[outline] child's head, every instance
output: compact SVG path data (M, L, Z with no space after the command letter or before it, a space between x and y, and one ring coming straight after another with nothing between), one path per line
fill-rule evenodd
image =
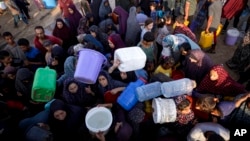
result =
M177 16L175 20L176 26L180 26L185 24L184 23L185 20L183 15L178 15L180 16Z
M172 23L172 16L170 15L168 15L164 17L165 21L165 25L171 25Z
M177 106L177 110L178 110L183 114L189 114L191 111L191 102L187 99L185 99L181 101Z
M6 44L13 44L14 43L14 39L13 35L9 32L4 32L3 35L4 40L8 43Z
M157 26L159 28L163 28L165 24L165 22L166 22L164 18L159 18Z
M187 55L189 50L191 50L191 47L189 43L184 43L180 45L179 48L181 55L185 55L183 56Z
M151 32L146 32L143 37L142 43L144 47L150 47L155 39L154 34Z
M4 64L11 64L12 60L12 58L9 52L5 50L1 50L3 51L0 51L0 62Z
M30 45L28 44L30 44L28 40L24 38L20 38L17 43L19 47L20 47L23 52L27 52L29 48Z
M160 65L161 65L163 69L169 69L173 67L175 63L175 61L173 57L169 56L170 57L163 56L162 58L161 56Z
M155 11L156 10L156 6L157 6L155 2L151 2L153 3L150 3L150 9L151 11Z
M53 45L51 41L49 40L45 40L43 43L43 45L47 51L51 52Z
M197 99L196 103L196 107L195 108L202 111L210 113L211 112L215 109L216 105L217 105L218 99L211 95L207 95L203 96Z
M7 77L8 79L15 80L15 78L17 70L15 67L11 66L6 66L4 69L4 73Z
M73 94L77 93L78 89L78 85L74 82L71 82L68 86L68 91Z
M148 18L145 22L144 24L145 28L149 29L147 30L152 30L154 23L153 19L152 18Z
M218 80L219 76L217 72L215 70L211 70L210 73L210 79L211 81L215 81Z

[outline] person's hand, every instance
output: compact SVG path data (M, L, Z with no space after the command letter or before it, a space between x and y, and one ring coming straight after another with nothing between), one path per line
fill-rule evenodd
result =
M210 33L208 28L207 30L206 28L205 33L207 33L205 34Z
M20 97L23 95L19 92L17 92L17 96L21 96Z
M48 125L44 123L37 123L38 126L47 130L51 130L50 129L49 125Z
M119 129L122 125L122 122L117 122L115 126L115 130L114 128L115 133L117 133Z
M92 91L90 86L86 87L85 88L85 92L88 94L94 95L94 93Z
M120 60L116 59L118 60L114 60L113 65L114 68L117 68L120 64Z
M99 132L95 134L96 138L100 140L101 141L105 141L105 137L104 132Z
M55 59L54 59L51 64L53 65L51 66L55 66L58 65L58 61Z
M186 21L188 20L188 16L187 14L184 18L185 22Z
M24 65L27 66L31 63L27 60L24 60Z

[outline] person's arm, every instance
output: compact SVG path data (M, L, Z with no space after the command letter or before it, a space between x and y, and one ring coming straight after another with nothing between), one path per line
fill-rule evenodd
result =
M110 68L109 66L108 73L110 74L120 65L120 61L118 60L114 60L113 64Z
M209 16L207 22L206 31L205 29L206 33L209 33L209 29L211 25L213 20L213 16Z
M123 91L126 87L117 87L119 88L115 88L111 90L111 93L114 95L118 93L119 92Z
M186 1L185 4L184 15L185 17L184 18L186 22L188 19L189 14L190 2L188 1Z
M242 97L235 101L235 106L236 108L240 107L240 105L244 102L249 98L250 98L250 93L246 93L246 94L242 96Z

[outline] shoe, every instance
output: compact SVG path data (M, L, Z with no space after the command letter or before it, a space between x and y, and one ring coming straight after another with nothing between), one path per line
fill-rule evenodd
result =
M213 48L209 49L209 50L205 52L209 53L214 54L216 53L215 50L216 49L211 49Z

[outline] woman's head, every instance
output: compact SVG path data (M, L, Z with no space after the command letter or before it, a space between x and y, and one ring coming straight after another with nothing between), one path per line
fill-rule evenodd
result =
M191 102L187 99L182 100L177 106L177 109L183 114L187 114L191 112Z
M77 10L75 6L76 5L71 4L70 6L69 4L68 10L70 14L74 14L75 10Z
M160 64L161 65L163 69L169 69L173 67L175 63L175 62L174 58L170 56L167 57L163 56L165 57L161 57Z
M58 29L62 29L65 25L64 21L60 18L56 19L56 26Z
M100 74L98 78L98 81L101 86L104 87L108 86L108 82L107 78L104 74Z
M77 93L78 89L78 85L74 82L71 82L68 86L68 91L73 94Z
M210 70L210 79L211 81L215 81L218 80L219 76L217 72L218 71L212 70Z
M53 101L50 106L50 111L53 117L58 120L62 121L65 120L65 119L67 115L66 104L62 101L57 99Z

